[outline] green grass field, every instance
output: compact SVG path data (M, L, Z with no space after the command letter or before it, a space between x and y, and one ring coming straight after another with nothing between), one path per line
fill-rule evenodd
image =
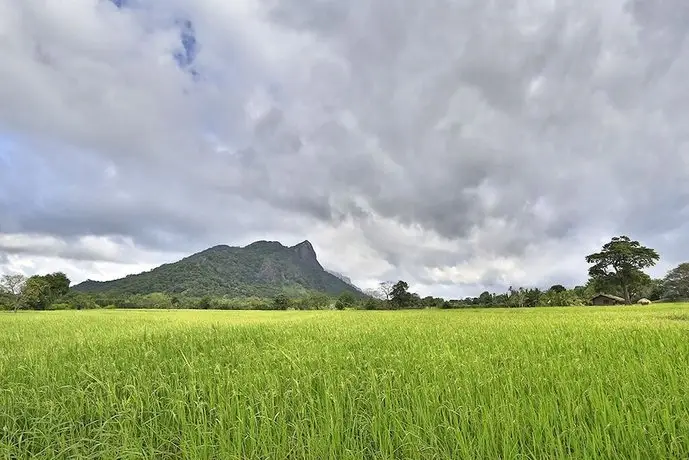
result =
M664 305L647 307L560 308L505 310L370 312L85 311L0 313L0 459L98 458L115 459L153 458L276 459L434 459L591 458L660 459L689 457L689 305Z

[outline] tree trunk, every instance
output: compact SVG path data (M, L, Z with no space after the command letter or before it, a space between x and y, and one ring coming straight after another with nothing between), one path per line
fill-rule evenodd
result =
M625 284L623 284L623 290L626 304L631 304L630 296L628 286Z

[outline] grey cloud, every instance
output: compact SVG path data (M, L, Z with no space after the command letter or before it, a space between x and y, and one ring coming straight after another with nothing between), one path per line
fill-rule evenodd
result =
M57 257L63 259L75 261L93 262L95 261L116 262L127 263L132 261L126 260L127 256L117 257L111 257L100 252L82 247L74 247L70 246L58 249L38 246L28 247L6 247L0 244L0 258L5 264L9 261L8 257L13 255L36 256L44 256Z
M686 25L689 20L689 5L685 2L675 0L664 3L662 7L658 7L657 3L647 0L632 0L627 3L627 8L631 13L640 29L639 36L643 44L649 49L650 57L646 67L644 75L648 81L663 75L670 69L676 59L681 57L683 50L683 44L687 35Z
M287 15L284 6L277 17L291 25L311 30L346 57L350 79L343 109L355 114L365 133L377 139L403 172L400 177L387 177L383 169L374 177L387 185L390 195L366 195L368 202L379 214L407 223L417 222L450 238L463 238L469 229L482 226L487 215L497 214L514 224L515 235L504 235L505 243L495 242L497 247L515 255L531 240L569 237L580 219L606 218L607 209L598 199L608 193L626 193L631 199L607 218L624 218L632 212L635 197L643 187L629 187L623 171L640 172L657 165L658 160L640 150L634 142L650 143L654 127L644 126L648 116L636 110L654 100L653 90L676 83L672 75L651 84L641 74L647 66L631 63L630 54L649 62L656 56L653 47L625 27L625 12L609 3L601 7L567 5L543 17L541 28L524 36L515 9L475 2L470 9L453 11L448 5L422 13L409 4L367 6L351 1L347 12L333 6L327 15L343 14L336 28L322 28L312 24L323 14L317 5L312 12L306 2ZM463 192L487 181L497 184L498 205L491 210L464 197ZM552 197L555 217L546 223L531 211L529 203L541 197ZM433 129L446 116L453 117L463 128L451 136ZM472 107L465 114L448 110L453 96ZM678 162L671 152L677 146L669 145L662 155L666 166ZM667 6L667 13L655 13L656 28L663 26L673 7ZM601 122L611 115L621 119L623 124L612 129ZM616 48L622 38L631 39L627 49ZM634 176L634 181L649 186L652 179ZM664 198L645 187L654 202ZM618 60L619 67L609 67L610 56ZM538 83L535 96L530 94L529 84ZM677 58L686 54L683 48L672 57Z
M284 212L267 207L262 203L254 203L214 190L198 189L183 182L179 176L168 176L155 170L119 168L113 177L109 175L103 163L85 161L84 156L63 150L61 158L41 159L30 151L15 151L13 168L0 171L3 192L0 196L0 233L15 233L51 235L64 241L83 236L133 237L140 246L151 250L188 251L203 249L210 244L230 243L248 232L260 232L273 227L273 221L284 219ZM71 258L87 260L80 256Z

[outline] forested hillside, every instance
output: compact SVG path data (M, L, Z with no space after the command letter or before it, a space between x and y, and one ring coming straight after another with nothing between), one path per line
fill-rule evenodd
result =
M83 292L109 292L121 294L145 294L157 292L198 296L247 296L270 297L283 293L296 294L314 291L337 295L343 292L350 292L358 296L363 295L355 287L328 272L321 266L311 243L307 240L293 247L287 247L278 242L258 241L244 247L215 246L174 263L165 264L150 271L107 282L87 281L75 286L75 290Z

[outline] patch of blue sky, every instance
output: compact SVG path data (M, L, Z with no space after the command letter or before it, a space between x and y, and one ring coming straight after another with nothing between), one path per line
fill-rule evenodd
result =
M18 146L18 141L15 136L13 136L8 133L4 133L0 132L0 169L4 169L8 168L12 166L13 158L17 155L16 151Z
M189 66L194 62L197 52L197 43L196 36L192 22L188 19L185 19L177 21L180 31L181 50L175 53L175 58L180 65L180 66L185 68Z
M187 71L194 79L198 79L199 75L198 71L193 66L198 50L198 44L193 24L191 20L185 18L176 20L175 23L179 28L180 34L180 48L173 53L173 57L181 68ZM131 6L132 0L109 0L119 9Z

